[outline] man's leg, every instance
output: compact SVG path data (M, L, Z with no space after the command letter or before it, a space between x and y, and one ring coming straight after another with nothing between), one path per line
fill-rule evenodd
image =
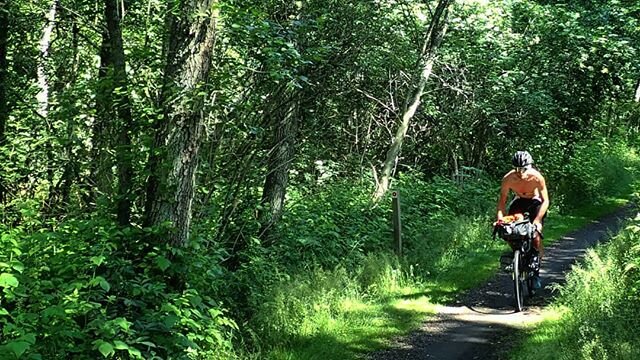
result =
M535 236L533 240L533 246L538 252L540 261L542 260L544 253L543 243L540 234L542 230L542 225L540 228L540 232L536 232Z
M541 237L542 225L539 230L541 232L536 231L532 244L534 248L538 251L537 269L535 272L533 288L536 289L540 289L542 285L540 281L539 271L541 267L541 264L544 253L543 243Z
M538 252L539 258L541 262L544 253L543 245L542 241L541 236L543 229L544 220L546 217L546 213L540 225L539 229L535 233L533 241L533 246ZM542 202L538 200L532 200L527 210L529 211L531 217L531 221L536 218L539 212Z

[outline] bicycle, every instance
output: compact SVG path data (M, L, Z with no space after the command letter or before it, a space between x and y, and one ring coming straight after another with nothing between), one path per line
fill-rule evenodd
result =
M506 258L501 256L501 264L505 265L504 270L510 272L513 282L516 313L524 310L524 290L526 287L529 297L535 295L534 282L534 277L539 270L539 257L533 246L533 240L537 229L529 220L529 216L526 214L517 214L505 217L504 221L496 223L494 226L493 239L497 235L511 246L512 254Z

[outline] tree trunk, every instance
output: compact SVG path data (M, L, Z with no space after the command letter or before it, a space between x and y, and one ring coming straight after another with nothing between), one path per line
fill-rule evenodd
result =
M6 141L5 129L9 114L9 106L7 96L7 74L8 70L7 51L8 45L9 19L8 0L0 0L0 149L5 145ZM6 195L5 180L3 174L0 174L0 202L4 204Z
M36 97L38 104L38 112L43 118L47 118L48 112L48 101L49 91L48 80L46 74L45 64L48 57L51 37L53 31L57 8L57 1L53 1L50 9L46 18L47 23L45 25L42 36L40 40L39 47L41 59L38 61L37 70L37 78L39 91Z
M117 144L115 150L118 173L117 216L118 223L124 226L129 224L131 215L133 167L132 162L131 129L133 125L133 118L131 112L130 100L128 92L128 84L121 28L120 27L121 15L119 11L117 0L105 0L105 17L107 24L110 52L111 65L113 66L112 81L113 86L112 90L113 108L116 113L115 127L117 135Z
M58 3L58 0L53 0L46 18L46 23L43 30L43 34L39 43L40 58L37 64L37 79L39 91L36 95L36 99L38 103L38 114L46 121L46 128L49 133L54 132L48 121L49 99L49 85L45 67L49 54L49 48L54 27ZM54 177L53 166L53 149L51 143L47 142L45 145L45 150L47 157L47 179L50 187L50 191L54 191L53 186Z
M175 247L183 246L188 239L195 185L195 178L200 140L203 129L202 105L205 97L200 93L209 73L214 44L217 13L214 7L218 0L199 0L186 3L182 2L180 7L167 15L169 35L165 48L166 63L163 87L160 98L160 103L163 109L163 119L156 124L156 133L149 160L149 177L147 185L147 197L145 207L145 226L158 226L170 221L173 227L168 240Z
M422 49L420 58L423 65L420 72L417 83L410 96L405 101L401 123L397 130L392 143L387 153L380 179L377 183L376 191L373 196L374 201L379 201L389 189L389 183L401 149L402 143L408 129L410 122L414 115L420 103L427 82L432 72L433 65L436 57L436 52L446 31L447 23L448 8L455 0L440 0L434 13L426 33L424 43Z
M282 215L287 186L289 178L289 170L294 151L294 142L299 114L298 110L299 106L297 94L293 93L281 106L282 110L276 112L277 119L273 123L274 132L273 145L269 151L268 162L268 171L264 185L261 203L262 207L259 216L261 227L259 236L266 245L270 228L279 220Z
M96 117L92 129L91 168L88 182L90 186L88 200L90 206L94 205L98 197L112 194L113 175L111 170L113 163L108 151L112 144L111 140L112 134L109 124L114 115L111 105L112 87L108 78L109 69L111 66L109 34L103 33L100 51L100 66L98 70L98 79L96 93Z
M635 102L640 102L640 80L638 80L636 86L635 96L634 98Z
M56 188L56 192L60 194L61 204L68 204L71 191L71 187L73 183L79 177L79 163L73 151L74 145L73 136L75 129L75 123L70 118L67 122L67 129L66 133L67 139L65 147L65 151L67 162L60 180L59 184ZM78 58L79 50L78 46L79 34L79 29L75 20L72 21L72 40L73 62L69 68L71 76L67 76L68 82L65 86L68 88L74 88L77 78L78 70ZM62 76L58 78L62 79Z

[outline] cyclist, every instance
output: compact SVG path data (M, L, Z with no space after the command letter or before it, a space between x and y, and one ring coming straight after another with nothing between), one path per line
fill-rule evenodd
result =
M538 170L532 167L534 162L532 156L526 151L518 151L513 155L512 162L514 168L505 175L502 180L499 200L497 203L497 214L496 219L499 223L505 214L512 215L518 213L529 213L529 218L535 226L537 230L533 242L534 247L538 252L540 262L544 253L541 237L544 221L549 204L549 198L545 179ZM506 213L506 203L510 191L515 194L514 199L510 202L508 213ZM534 288L541 288L539 273L536 273L534 280Z

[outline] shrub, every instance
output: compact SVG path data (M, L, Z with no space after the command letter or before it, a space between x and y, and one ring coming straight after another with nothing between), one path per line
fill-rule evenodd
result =
M577 145L574 154L559 174L552 174L552 186L557 186L557 191L563 195L564 203L567 207L572 208L588 203L598 202L610 196L628 193L632 191L632 184L637 174L637 165L640 159L633 149L630 149L623 141L615 141L599 140Z
M87 358L199 358L214 348L218 355L209 358L222 358L231 353L231 334L238 329L219 302L213 300L211 291L219 287L219 275L211 265L220 262L214 254L203 254L192 247L181 252L172 252L162 247L148 248L145 241L149 234L147 230L122 229L105 220L67 221L54 231L28 232L20 228L5 230L0 242L1 294L0 322L2 329L0 352L1 358L62 359Z

